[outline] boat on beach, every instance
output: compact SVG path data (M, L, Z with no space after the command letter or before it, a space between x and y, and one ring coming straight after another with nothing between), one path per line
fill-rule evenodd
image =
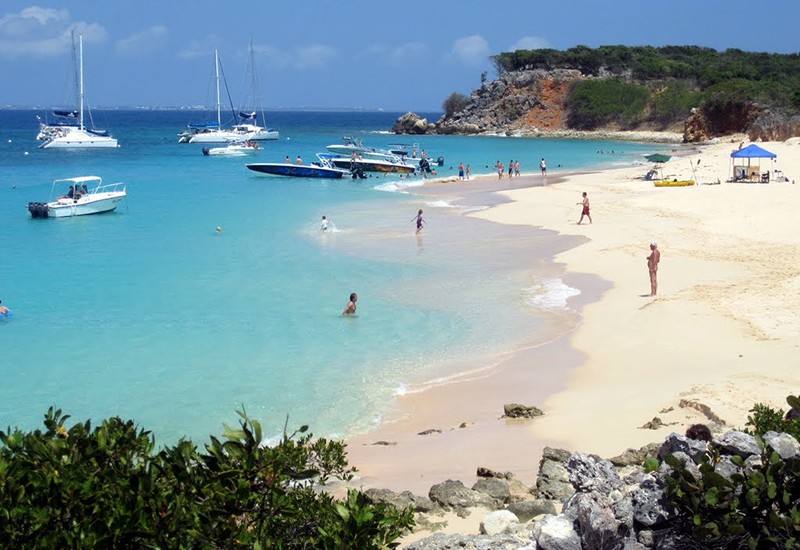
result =
M85 128L84 113L85 109L83 67L83 43L82 34L79 34L78 90L79 102L79 107L77 111L54 111L54 114L62 119L61 124L48 125L40 120L40 129L37 139L44 141L39 147L44 149L57 148L118 148L118 141L104 131ZM77 124L73 121L77 118Z
M53 182L50 202L29 202L27 208L33 218L57 218L96 214L113 211L126 196L126 184L121 182L110 184L103 184L102 178L95 176L83 176L74 178L58 179Z
M330 163L323 155L317 155L321 162L308 165L285 163L260 163L246 164L247 168L253 171L265 174L284 176L308 178L319 178L340 179L346 175L351 175L350 171L334 167Z

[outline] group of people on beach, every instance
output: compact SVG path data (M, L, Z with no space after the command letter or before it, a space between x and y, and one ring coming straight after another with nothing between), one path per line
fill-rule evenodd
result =
M508 170L508 177L511 178L514 176L521 176L521 166L519 160L515 161L513 159L509 161ZM499 180L502 179L505 173L505 166L499 159L495 165L495 170L497 171Z

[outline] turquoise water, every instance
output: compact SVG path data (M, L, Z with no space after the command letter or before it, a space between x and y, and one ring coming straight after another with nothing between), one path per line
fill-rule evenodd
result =
M279 433L288 414L291 426L309 422L317 435L346 434L372 426L391 408L392 396L410 384L435 377L455 361L496 353L537 332L545 333L555 313L529 297L532 288L546 288L551 235L530 230L506 229L466 218L448 204L429 204L395 177L334 181L269 178L247 171L241 158L205 158L197 146L176 143L176 133L196 116L178 111L108 112L94 116L121 141L117 150L67 151L37 149L35 112L0 111L0 217L3 229L0 233L0 298L15 314L0 324L0 426L36 427L47 407L55 404L77 418L132 417L164 441L184 436L201 439L236 421L235 410L244 405L272 436ZM281 130L281 141L266 143L256 160L264 162L302 155L307 161L343 135L357 135L373 146L416 141L434 157L445 156L444 174L453 174L459 161L472 164L474 174L488 172L496 160L521 159L524 170L546 156L552 172L596 166L600 162L631 163L654 146L586 141L428 136L413 139L384 134L400 113L275 113L269 124ZM91 174L128 184L129 199L113 214L54 220L32 220L25 210L27 202L49 199L53 179ZM411 217L424 206L429 223L422 238L415 238ZM340 317L351 290L360 293L358 317ZM317 229L322 214L331 216L340 232L322 235Z

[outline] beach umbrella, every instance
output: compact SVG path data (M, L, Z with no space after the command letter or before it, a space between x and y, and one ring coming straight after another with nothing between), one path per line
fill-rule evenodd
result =
M649 161L656 163L665 163L671 159L671 155L661 154L651 154L644 157Z

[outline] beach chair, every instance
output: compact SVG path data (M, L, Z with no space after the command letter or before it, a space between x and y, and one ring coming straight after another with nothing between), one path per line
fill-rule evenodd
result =
M769 171L768 171L761 174L760 182L763 183L768 183L770 180L770 175Z

